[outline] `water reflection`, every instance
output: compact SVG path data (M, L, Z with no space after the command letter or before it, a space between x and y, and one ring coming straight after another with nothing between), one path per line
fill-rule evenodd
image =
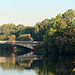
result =
M61 55L57 57L54 55L49 55L51 56L47 56L44 60L44 64L43 67L44 65L44 70L41 70L47 74L45 75L71 75L72 70L74 66L73 61L73 57L68 55ZM41 73L40 75L42 75ZM51 60L51 58L52 58L52 59ZM44 75L44 74L43 73L43 75Z
M33 60L35 59L27 60L18 60L20 61L16 60L16 58L15 57L9 58L4 57L0 57L0 67L2 67L4 71L5 70L14 70L15 69L19 71L30 70L32 69L35 70L37 75L74 75L74 70L75 72L74 66L75 68L75 63L73 62L75 62L72 56L67 55L65 56L66 55L63 56L61 55L57 57L54 55L49 55L45 57L43 58L45 59L39 60Z
M15 57L10 58L10 57L8 58L4 57L0 57L0 66L4 69L12 69L10 70L14 69L23 70L28 67L31 67L32 62L33 64L33 59L29 60L23 60L23 61L19 59L19 62L17 59L17 62Z
M16 49L14 46L14 53L13 51L13 49L11 52L9 48L9 50L12 54L12 52L19 56L4 57L3 56L3 55L6 56L9 54L4 50L4 52L5 54L0 55L3 57L0 57L0 68L3 73L7 70L7 71L11 70L10 71L13 71L12 75L29 75L27 74L32 75L75 75L75 56L71 54L55 54L57 53L47 54L47 55L42 58L44 59L37 59L39 58L35 55L32 55L32 52L24 54L23 55L22 53L24 53L24 49L22 52L21 51L22 49L20 48L21 50L17 50ZM11 72L9 73L7 73L7 75L11 75ZM6 74L1 74L1 73L0 71L0 75L4 75ZM20 51L21 53L21 54L20 56ZM2 50L1 51L3 54ZM22 73L17 73L20 72ZM16 69L16 73L15 71ZM26 72L27 71L29 72Z

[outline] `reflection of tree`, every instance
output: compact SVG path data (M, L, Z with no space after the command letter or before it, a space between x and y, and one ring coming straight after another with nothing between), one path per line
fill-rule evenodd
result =
M72 58L70 56L66 56L62 55L64 56L59 56L57 60L55 60L56 56L54 59L51 57L54 57L52 56L54 55L50 56L47 58L51 58L53 59L52 60L48 59L47 60L47 64L46 62L47 66L46 68L47 68L48 75L49 75L50 71L51 72L55 75L70 75L72 70L72 65L73 67L72 62ZM46 60L45 59L45 61L46 61Z
M33 63L33 59L25 62L19 62L19 65L22 66L27 67L31 67L32 63Z
M70 75L72 70L73 65L72 62L72 58L69 56L60 56L58 61L56 65L56 71L61 74L62 72L62 75Z
M43 75L45 73L42 72L43 68L43 61L41 60L37 60L33 62L32 67L32 68L36 70L37 75L41 75L42 74Z
M12 45L6 44L3 45L2 43L0 46L0 56L4 56L7 57L11 56L12 50L12 48L13 50Z
M9 60L3 63L0 63L0 65L1 65L3 69L11 69L9 70L17 69L22 71L23 70L28 67L31 67L31 65L33 62L33 60L25 61L17 61L16 62L15 57L9 59L7 59Z
M1 44L0 47L0 56L4 57L17 56L30 52L31 52L31 49L26 48L24 47L18 46L11 44Z
M9 61L3 62L5 63L0 64L1 65L3 69L10 69L11 70L16 69L20 71L21 71L25 69L29 69L27 70L32 69L34 69L35 70L37 75L71 75L72 70L74 67L72 57L69 55L70 56L66 55L62 55L60 56L59 54L59 58L58 56L57 58L55 54L51 54L51 55L46 56L42 59L44 60L30 60L21 61L19 60L20 61L17 60L16 62L14 56L12 60L10 57ZM74 73L72 74L74 75Z
M35 66L35 68L34 68L36 71L37 75L71 75L71 70L72 72L73 65L72 61L73 61L71 56L65 55L66 56L62 55L57 58L55 54L50 54L52 55L49 55L43 59L43 63L41 62L40 61L41 66L41 68L39 64L39 66ZM36 63L36 65L37 65L37 64ZM43 64L43 65L42 66L42 64Z

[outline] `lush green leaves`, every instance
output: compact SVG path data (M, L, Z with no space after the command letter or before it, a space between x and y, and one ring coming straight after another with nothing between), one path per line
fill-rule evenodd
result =
M20 35L18 38L18 40L23 41L33 41L33 37L32 39L31 34L22 34L24 35Z

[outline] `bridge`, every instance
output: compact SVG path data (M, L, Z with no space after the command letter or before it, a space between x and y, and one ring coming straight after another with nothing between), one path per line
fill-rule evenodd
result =
M18 45L32 49L33 49L34 46L41 45L44 43L40 41L0 41L0 44L11 44Z

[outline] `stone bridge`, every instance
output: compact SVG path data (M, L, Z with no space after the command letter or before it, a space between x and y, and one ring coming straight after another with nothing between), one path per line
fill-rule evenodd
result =
M11 44L18 45L32 49L33 49L34 46L41 45L44 43L40 41L0 41L0 44Z

